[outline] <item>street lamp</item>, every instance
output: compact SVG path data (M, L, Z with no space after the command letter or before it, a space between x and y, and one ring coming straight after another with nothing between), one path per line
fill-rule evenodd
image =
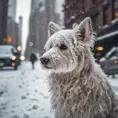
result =
M30 42L29 45L31 48L33 46L33 42Z
M9 44L13 42L13 40L11 36L8 36L7 39L7 43Z
M101 46L100 46L98 47L97 48L98 51L103 51L105 49Z
M23 50L22 49L22 46L18 46L17 49L19 51Z

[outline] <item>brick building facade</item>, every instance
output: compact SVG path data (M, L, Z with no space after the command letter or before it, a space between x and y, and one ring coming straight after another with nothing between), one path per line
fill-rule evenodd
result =
M118 32L118 27L115 26L118 26L118 0L65 0L64 11L64 23L66 28L71 28L73 23L80 23L80 21L84 19L84 18L88 16L91 17L93 25L94 32L95 31L96 31L98 35L97 41L95 45L94 51L95 55L95 57L99 56L99 58L105 55L105 53L109 51L110 50L112 46L118 44L118 42L116 38L116 34L118 36L117 30ZM104 47L104 50L101 52L98 51L96 47L99 45ZM107 35L111 33L112 34L109 36ZM115 35L112 35L114 33L115 31ZM113 45L111 45L111 41L112 43Z
M65 0L64 12L65 16L64 22L66 27L68 28L72 27L71 26L74 22L78 22L79 23L83 18L88 16L92 18L93 21L95 21L97 26L102 27L102 26L107 24L111 24L111 21L115 18L115 14L113 12L115 11L114 6L115 8L115 2L118 0L114 1L116 0Z

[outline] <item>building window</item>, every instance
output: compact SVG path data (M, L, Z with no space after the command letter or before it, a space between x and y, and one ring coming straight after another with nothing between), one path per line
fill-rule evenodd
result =
M87 1L83 0L82 1L82 8L84 11L85 7L85 2Z
M93 27L94 31L98 30L98 14L94 14L96 15L92 15L91 18L93 25Z
M93 6L94 4L96 1L97 0L92 0Z
M108 23L108 8L109 7L103 9L103 25L109 24Z
M118 0L115 0L114 3L114 18L118 18Z
M66 13L68 13L66 15L68 16L66 16L68 20L70 16L70 12L69 9Z

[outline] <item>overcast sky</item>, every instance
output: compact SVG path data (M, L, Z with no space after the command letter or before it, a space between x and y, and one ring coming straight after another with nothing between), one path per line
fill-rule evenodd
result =
M22 37L23 46L25 46L25 44L28 34L29 28L28 30L29 20L30 8L31 4L31 0L17 0L17 18L16 18L18 22L18 17L21 16L23 17L23 29L22 34L23 32ZM59 13L63 12L62 11L62 3L65 1L63 0L57 0L56 7L56 11Z

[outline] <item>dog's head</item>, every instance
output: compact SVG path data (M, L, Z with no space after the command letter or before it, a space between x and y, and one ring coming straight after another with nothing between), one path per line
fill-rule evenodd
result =
M89 49L92 45L93 31L92 26L91 19L87 17L87 18L84 19L79 25L75 24L73 25L73 29L63 29L59 26L56 24L52 22L49 23L48 30L49 38L47 42L46 41L45 49L46 51L40 59L42 67L47 70L49 70L53 72L58 73L62 72L64 73L72 71L78 66L82 66L80 65L83 64L86 57L86 51L89 46Z

